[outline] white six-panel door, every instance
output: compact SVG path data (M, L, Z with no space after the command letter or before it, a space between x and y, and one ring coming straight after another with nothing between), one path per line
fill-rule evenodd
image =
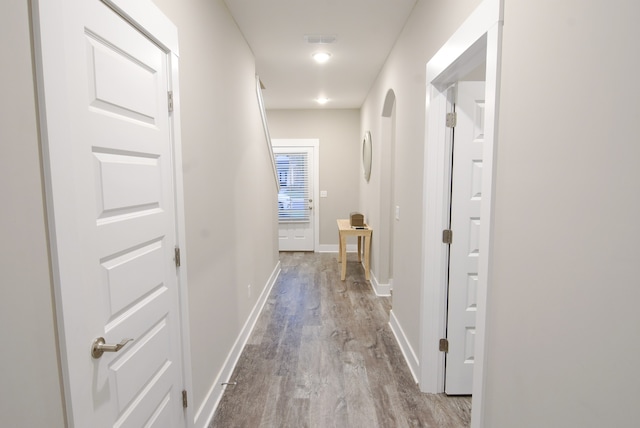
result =
M451 208L451 228L454 237L450 246L447 325L448 352L446 356L445 383L445 393L450 394L471 394L473 377L476 316L479 244L479 232L481 225L480 209L482 198L482 154L484 138L484 82L458 82L456 107L457 123L454 130Z
M174 257L176 242L176 210L168 91L170 79L169 57L166 51L119 14L99 0L60 0L55 2L43 1L38 4L40 96L47 171L48 208L51 220L51 240L64 377L70 424L75 427L180 427L186 425L182 404L183 375L182 368L178 282ZM107 352L97 359L90 354L91 343L98 337L104 337L107 344L116 344L125 339L134 339L117 352Z

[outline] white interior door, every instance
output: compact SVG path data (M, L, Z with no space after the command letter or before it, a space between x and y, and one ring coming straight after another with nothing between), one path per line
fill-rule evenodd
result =
M43 1L37 5L37 27L39 50L39 100L41 105L52 253L66 398L70 425L76 427L180 427L186 425L182 401L183 378L177 269L174 260L177 230L168 90L171 66L168 53L126 19L99 0ZM117 352L106 352L98 358L90 354L91 342L102 336L108 344L116 344L125 339L133 339ZM146 2L135 2L136 8L145 7Z
M446 356L445 383L445 393L450 394L471 394L473 376L477 299L476 295L478 275L479 233L481 225L480 210L482 198L482 154L484 138L484 82L459 82L457 89L457 99L455 109L457 116L457 122L454 130L451 209L451 227L453 238L450 247L447 325L448 352Z
M315 243L315 219L316 213L315 204L315 169L314 148L306 146L285 146L274 140L274 152L280 189L278 196L279 224L279 251L314 251Z

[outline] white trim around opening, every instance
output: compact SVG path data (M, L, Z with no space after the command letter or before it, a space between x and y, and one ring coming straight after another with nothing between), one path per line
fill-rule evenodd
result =
M439 393L444 391L444 354L438 350L438 340L444 336L446 325L446 244L442 244L441 235L448 212L446 189L447 166L446 129L444 118L447 106L446 88L486 60L485 138L482 194L484 202L481 215L484 220L480 235L480 252L483 256L479 259L478 298L472 416L471 428L483 428L483 401L485 348L484 348L488 285L490 276L492 208L493 204L492 198L495 169L496 145L503 4L502 0L485 0L478 7L428 63L426 71L427 78L426 111L427 125L426 136L423 222L425 226L423 236L423 279L421 300L420 387L423 392Z

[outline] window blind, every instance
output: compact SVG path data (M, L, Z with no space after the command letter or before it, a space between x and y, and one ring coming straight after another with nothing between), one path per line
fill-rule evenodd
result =
M309 222L309 199L308 154L299 152L280 152L276 154L276 167L280 188L278 196L278 215L280 223L303 222Z

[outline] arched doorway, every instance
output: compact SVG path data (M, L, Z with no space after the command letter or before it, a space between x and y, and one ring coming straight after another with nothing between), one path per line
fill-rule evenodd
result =
M381 168L380 191L380 230L378 234L380 254L378 276L379 284L387 284L391 291L393 279L394 229L397 215L395 201L395 155L396 133L396 97L393 89L389 89L386 95L381 116Z

